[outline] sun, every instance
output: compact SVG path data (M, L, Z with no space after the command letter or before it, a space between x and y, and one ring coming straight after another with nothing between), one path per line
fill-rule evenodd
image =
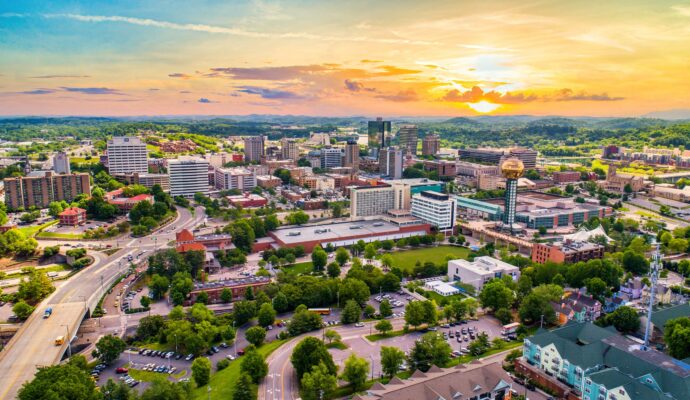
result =
M481 101L474 103L466 103L469 107L476 111L480 113L488 113L493 111L499 108L501 106L498 104L491 103L485 100L481 100Z

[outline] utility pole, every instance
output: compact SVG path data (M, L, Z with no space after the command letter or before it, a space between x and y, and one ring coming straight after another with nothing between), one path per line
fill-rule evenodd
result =
M660 247L659 243L653 243L656 245L652 260L650 273L651 277L651 281L650 296L647 313L647 318L644 339L644 345L643 349L648 351L649 345L649 338L651 327L651 320L652 316L655 297L655 293L660 267Z
M542 314L540 318L540 329L543 329L543 325L544 315Z

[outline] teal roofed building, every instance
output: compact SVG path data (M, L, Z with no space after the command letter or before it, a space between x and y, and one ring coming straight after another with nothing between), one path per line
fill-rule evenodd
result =
M549 331L542 330L524 341L523 360L546 379L555 379L572 388L584 400L645 400L650 399L685 400L690 399L690 365L656 350L642 350L638 342L621 335L612 328L602 328L590 323L574 323Z

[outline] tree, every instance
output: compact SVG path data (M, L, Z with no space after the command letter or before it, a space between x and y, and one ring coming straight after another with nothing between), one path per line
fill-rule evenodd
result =
M502 324L507 324L511 322L512 320L512 314L510 310L506 308L501 308L496 311L494 315L501 323Z
M140 400L187 400L191 397L192 387L190 383L175 383L161 379L153 381L149 387L141 395Z
M449 344L445 341L441 335L436 332L429 332L416 342L410 353L410 360L412 369L418 369L425 373L433 364L443 368L448 362L450 358L451 348Z
M286 220L289 224L294 225L301 225L306 224L309 220L309 215L304 212L304 211L301 210L290 213L286 218Z
M344 308L341 314L341 319L344 324L349 324L359 322L361 316L362 310L358 303L354 300L348 300L346 303Z
M329 329L325 331L324 336L329 341L329 345L331 343L337 342L336 343L341 341L341 336L337 331L330 329Z
M108 335L102 337L96 344L96 349L98 354L98 358L106 365L110 364L114 361L119 358L120 354L124 351L126 347L126 343L121 339L116 336Z
M669 355L677 359L683 359L690 356L690 317L681 317L669 320L668 320L664 326L664 341L668 347L669 351Z
M468 349L472 355L477 356L482 354L488 350L489 346L488 336L485 332L481 332L477 337L477 338L468 344Z
M376 310L372 305L368 304L365 307L364 312L365 316L370 317L374 317L375 313L376 315Z
M245 290L244 299L250 301L255 299L253 287L249 287Z
M248 342L256 346L260 346L265 339L266 335L266 330L259 326L255 326L250 328L245 332L245 336Z
M233 303L233 314L235 322L238 327L244 324L256 316L256 307L255 302L251 301L244 300Z
M405 312L405 319L406 323L416 328L425 322L426 318L425 311L424 307L420 301L411 301L406 305Z
M379 308L379 312L381 316L385 318L392 315L393 313L393 309L388 299L384 299L380 304Z
M381 367L383 372L387 377L391 378L397 374L405 359L405 353L401 350L395 347L382 346L380 352L381 363Z
M312 370L314 366L323 363L327 370L328 374L335 375L338 370L334 363L331 355L322 341L314 337L306 337L297 344L291 356L291 361L300 381L304 374Z
M357 392L363 389L366 382L369 369L369 362L364 359L357 356L353 352L345 361L342 378L352 386L354 392Z
M60 202L54 201L49 204L49 215L55 218L57 218L59 214L63 212L66 207L64 206L68 206L66 202Z
M386 320L382 320L375 324L375 329L380 332L384 335L387 335L393 328L393 327L390 321Z
M261 305L261 306L259 311L257 315L258 319L258 323L263 327L267 327L273 324L276 316L276 312L273 307L270 303L265 303Z
M232 400L256 400L257 396L253 389L252 384L251 377L246 373L241 373L236 383L232 396Z
M381 289L386 292L397 292L400 288L400 278L395 274L391 272L387 272L381 280Z
M230 303L232 300L233 295L232 294L232 290L228 288L225 288L221 291L220 298L223 303Z
M295 312L288 326L288 333L293 336L296 336L302 333L312 331L310 330L319 329L323 323L320 315L313 312L309 311L305 307L303 310Z
M339 265L343 265L349 261L350 257L350 255L347 249L343 247L339 247L336 251L336 253L335 258Z
M544 323L548 324L556 322L556 316L554 311L550 304L550 299L546 296L535 293L531 293L523 299L518 312L521 321L526 324L531 324L540 321L543 315Z
M17 292L18 298L24 300L30 304L35 304L37 303L55 290L51 280L47 276L46 274L33 268L29 270L29 277L26 281L23 277L19 283L19 287Z
M238 219L230 225L226 226L225 230L232 235L232 243L239 249L245 253L250 253L256 237L252 227L246 219Z
M606 323L611 324L619 331L625 333L634 333L640 328L640 318L637 312L632 307L622 306L606 316Z
M209 300L209 296L207 292L201 291L197 296L195 302L195 304L204 304L204 305L208 304Z
M312 262L314 269L318 271L324 268L328 261L328 254L320 246L316 246L313 251L311 256Z
M22 299L13 305L12 309L13 313L21 320L26 320L33 312L35 308L24 301Z
M494 279L483 286L482 290L480 293L479 298L483 307L492 309L494 312L501 308L509 308L514 299L514 294L512 290L505 286L505 284L502 280Z
M149 307L151 302L151 298L148 296L142 296L142 297L140 301L141 306L146 309Z
M243 373L247 373L252 379L253 383L258 383L267 375L268 371L268 366L264 359L262 355L257 352L254 347L250 347L243 358L240 368Z
M587 289L588 294L601 301L603 300L609 290L605 282L601 278L597 277L593 277L585 281L585 285Z
M340 265L336 262L332 262L328 264L327 268L327 272L328 276L332 278L336 278L340 276L341 270Z
M370 290L366 283L358 279L354 278L346 278L340 287L340 301L355 300L359 304L365 304L371 295Z
M150 338L157 338L161 332L165 327L165 320L163 316L157 315L152 315L142 318L139 322L137 327L136 336L137 340L146 341Z
M210 381L211 365L210 360L206 357L197 357L192 363L191 367L192 377L198 388L199 387L204 386Z
M643 275L647 273L649 269L649 261L645 258L643 254L636 253L631 250L626 250L623 255L622 260L622 264L624 269L628 272L630 272L636 275Z
M138 397L130 387L123 381L116 383L112 379L108 379L105 385L100 389L103 394L103 400L133 400Z
M390 255L392 254L385 253L380 259L381 264L385 267L390 268L393 266L394 261L392 256ZM385 243L386 241L382 242Z
M280 292L274 297L273 302L273 306L277 312L282 313L282 312L286 312L289 308L289 302L287 297L284 293Z
M94 382L86 371L80 369L75 366L67 364L39 368L32 380L24 384L19 391L17 396L19 400L51 399L60 400L78 399L81 400L101 400L101 395Z
M165 276L157 275L159 274L154 274L151 278L149 284L149 288L152 295L155 299L161 299L165 294L168 290L170 284L168 280Z
M302 399L307 400L318 400L330 398L337 387L337 379L335 375L330 372L327 366L323 363L314 366L310 372L305 373L300 382L300 394Z

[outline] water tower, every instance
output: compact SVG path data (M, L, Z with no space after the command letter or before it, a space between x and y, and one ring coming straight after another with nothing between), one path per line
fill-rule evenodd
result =
M524 173L524 165L522 161L516 158L508 158L500 166L502 176L506 179L505 204L503 219L503 223L513 234L513 225L515 222L516 204L518 180Z

